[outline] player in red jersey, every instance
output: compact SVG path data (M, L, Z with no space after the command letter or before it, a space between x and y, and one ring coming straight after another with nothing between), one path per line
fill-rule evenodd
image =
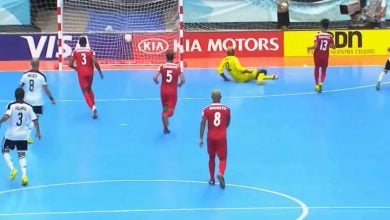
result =
M323 85L326 75L326 71L328 66L329 52L329 48L335 49L334 38L333 40L333 35L327 32L330 22L328 19L322 19L320 22L321 30L315 37L313 46L307 48L309 53L312 50L314 50L314 60L315 66L314 70L315 86L315 91L321 94ZM319 70L321 67L321 77L320 79Z
M207 138L207 148L209 156L209 171L210 177L209 184L214 185L215 183L215 158L217 154L219 161L219 173L217 177L220 183L220 188L225 189L224 171L225 173L227 154L227 139L226 137L227 129L230 123L230 108L220 103L221 97L221 92L218 90L213 90L211 97L213 103L207 106L203 109L201 122L200 129L200 135L199 146L202 147L203 145L203 139L205 128L207 123L208 127Z
M72 54L71 59L70 57L69 67L76 70L78 74L79 83L83 93L85 99L90 109L91 109L93 118L96 119L97 117L97 110L95 105L94 94L92 90L93 75L95 66L98 71L101 78L103 80L103 75L99 64L95 56L95 52L87 47L87 39L84 37L79 37L79 43L80 47L75 49ZM76 63L76 66L73 64Z
M154 83L159 84L158 78L161 74L161 99L163 110L162 115L162 119L164 130L163 129L164 134L170 133L168 126L168 118L172 116L177 102L177 87L181 87L185 82L184 76L181 69L179 65L173 63L174 55L173 50L167 50L166 55L167 62L159 66L156 72L153 77Z

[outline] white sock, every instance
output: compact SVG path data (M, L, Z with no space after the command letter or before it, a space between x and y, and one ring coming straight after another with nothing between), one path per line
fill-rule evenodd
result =
M382 81L384 77L387 72L388 71L382 71L379 76L378 81L379 82L381 82Z
M19 157L19 161L22 173L22 176L26 176L27 161L25 157L21 157L20 159Z
M14 167L11 157L11 156L9 152L4 152L3 154L5 161L7 165L11 170L15 168Z

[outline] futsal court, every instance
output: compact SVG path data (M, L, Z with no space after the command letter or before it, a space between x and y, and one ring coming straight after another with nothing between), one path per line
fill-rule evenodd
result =
M360 219L390 219L390 162L389 134L390 84L384 83L380 92L373 87L383 66L340 66L329 68L323 94L314 93L313 67L269 67L269 73L279 73L279 79L260 87L254 83L237 84L223 81L214 69L190 68L185 70L186 83L179 91L179 98L175 113L170 122L170 134L164 135L162 130L159 88L152 80L153 70L106 70L104 81L95 75L94 88L100 118L93 120L79 88L76 75L72 70L61 73L46 71L49 87L58 103L53 106L47 101L40 121L43 139L31 145L27 154L29 186L21 187L20 175L11 183L8 178L10 172L3 161L0 166L0 219L17 220L60 220L141 219L204 220L313 219L317 220ZM215 88L222 89L222 102L231 108L232 119L228 132L228 158L225 176L226 188L208 185L208 157L206 149L198 146L200 121L202 108L211 102L210 93ZM0 104L4 107L12 98L21 76L21 72L1 72ZM16 152L12 153L15 166L19 167ZM2 136L6 127L5 123L0 130Z

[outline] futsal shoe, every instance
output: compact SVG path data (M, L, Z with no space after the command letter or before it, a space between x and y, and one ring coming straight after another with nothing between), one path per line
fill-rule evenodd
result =
M218 175L217 177L219 181L220 188L223 189L225 188L225 181L223 176L222 175Z
M167 128L164 128L163 133L165 134L169 134L170 132L171 131Z
M375 87L377 91L379 91L381 87L381 83L379 82L378 81Z
M14 180L18 172L14 167L13 169L11 169L10 175L10 179L11 181Z
M320 83L319 86L318 93L322 93L323 83Z
M208 185L215 185L215 180L214 179L210 179L208 183L210 184Z
M273 80L274 80L278 79L278 74L273 74Z
M315 87L315 92L319 92L319 88L320 88L318 84L316 84Z
M22 176L22 185L24 185L24 186L28 184L28 177L26 176Z
M29 137L27 140L28 145L29 144L33 144L34 142L32 137Z
M97 109L95 108L93 108L92 113L92 117L93 119L97 119L98 115L97 113Z

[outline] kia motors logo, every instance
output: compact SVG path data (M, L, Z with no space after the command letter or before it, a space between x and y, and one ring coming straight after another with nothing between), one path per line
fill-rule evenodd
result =
M168 42L162 39L158 38L146 38L148 39L144 39L138 43L138 49L144 53L149 54L159 54L163 53L168 50L169 46Z

